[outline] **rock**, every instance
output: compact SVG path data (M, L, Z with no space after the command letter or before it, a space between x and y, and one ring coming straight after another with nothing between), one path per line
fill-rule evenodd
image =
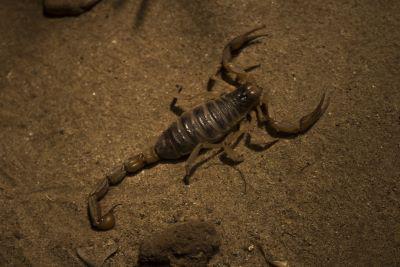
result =
M77 16L85 12L91 8L101 0L43 0L43 6L44 14L48 16Z
M183 223L179 223L161 232L154 234L147 239L143 241L140 247L138 265L141 266L182 266L206 266L209 260L219 251L220 239L213 224L199 221L191 221Z

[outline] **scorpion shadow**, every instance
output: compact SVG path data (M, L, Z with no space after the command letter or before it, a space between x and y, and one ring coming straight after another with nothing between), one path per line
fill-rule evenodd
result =
M208 36L209 30L210 27L214 27L214 23L212 21L204 20L204 18L212 18L216 16L211 12L212 8L208 8L208 1L198 0L189 1L183 0L174 0L178 5L189 14L190 14L194 25L202 32L204 36ZM149 15L150 5L158 4L162 1L157 1L141 0L140 2L134 18L133 29L139 30L145 22ZM124 5L128 0L116 0L114 7L118 8Z

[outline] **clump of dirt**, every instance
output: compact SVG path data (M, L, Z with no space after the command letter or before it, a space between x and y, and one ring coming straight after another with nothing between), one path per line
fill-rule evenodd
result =
M220 238L214 226L210 223L198 221L189 221L191 222L179 223L163 231L154 234L147 239L141 244L139 256L139 266L171 266L205 266L208 262L219 250L220 242Z

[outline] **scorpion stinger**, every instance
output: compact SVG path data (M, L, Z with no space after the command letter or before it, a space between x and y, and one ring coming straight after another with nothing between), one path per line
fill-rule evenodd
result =
M118 184L129 174L133 174L140 171L147 165L158 162L159 158L152 147L144 152L139 153L125 161L122 165L115 168L110 172L106 175L89 195L88 202L88 207L89 217L91 221L93 227L99 230L108 230L114 227L115 223L114 213L113 215L114 210L119 204L113 206L108 212L103 215L101 209L99 202L107 193L110 187Z

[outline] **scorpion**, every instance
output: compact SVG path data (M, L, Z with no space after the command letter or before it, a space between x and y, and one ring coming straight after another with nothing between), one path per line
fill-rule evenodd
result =
M122 165L115 168L106 175L89 195L88 200L88 212L91 223L94 228L100 230L109 230L115 226L114 208L120 204L114 206L103 216L99 202L106 194L111 186L117 185L129 174L137 173L145 167L161 160L176 160L188 155L185 167L186 174L184 180L189 185L189 178L198 156L203 149L218 149L224 152L227 157L234 161L240 162L244 159L234 151L234 145L244 133L249 134L248 124L254 115L259 124L264 124L276 133L287 135L297 135L305 133L319 120L326 110L329 104L329 99L325 100L325 92L316 108L310 113L304 116L297 122L279 122L272 118L268 111L268 96L257 83L247 69L241 69L233 64L234 57L238 55L244 47L255 42L259 38L268 34L252 34L266 27L263 25L247 32L233 39L224 47L221 61L216 74L211 79L218 79L217 74L225 74L235 77L235 87L233 91L221 95L182 113L159 137L155 143L143 151L127 159Z

